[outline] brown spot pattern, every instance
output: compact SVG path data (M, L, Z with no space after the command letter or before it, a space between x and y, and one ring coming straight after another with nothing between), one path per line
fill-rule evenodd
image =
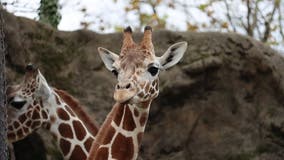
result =
M29 110L33 108L33 106L29 105L27 109ZM34 103L36 103L35 100Z
M45 127L48 131L50 129L51 125L50 123L46 123L46 127Z
M71 108L66 105L65 106L66 110L72 115L70 116L75 116L74 112L70 109Z
M21 114L23 115L19 116L19 119L20 123L25 123L23 122L27 119L25 114Z
M135 107L134 109L134 113L135 117L138 117L139 116L139 112Z
M29 133L29 129L27 127L23 127L24 133Z
M123 105L124 106L119 106L117 112L117 113L113 119L117 126L118 125L119 127L119 123L120 124L122 119L123 113L125 106Z
M146 94L144 98L145 99L149 97L149 94Z
M14 128L10 125L9 127L8 125L8 130L12 131L13 129Z
M150 84L148 82L145 88L145 91L147 94L150 88Z
M98 160L107 160L108 158L108 149L104 147L103 147L101 148L100 148L97 150L95 159Z
M138 145L142 144L141 143L142 138L144 133L142 132L141 132L137 134Z
M142 105L139 107L144 108L145 108L145 109L149 107L149 101L145 101L147 102L142 102ZM146 114L148 114L147 112ZM148 97L148 94L147 95Z
M130 110L128 104L125 108L123 123L123 129L130 131L133 131L136 127L132 114L132 112Z
M147 120L148 116L148 115L145 111L141 116L140 120L138 121L140 121L140 125L143 126L144 126Z
M59 100L58 96L55 96L56 101L57 105L61 105L60 101Z
M152 86L155 86L157 82L156 81L155 79L152 83Z
M89 137L84 143L85 149L89 152L91 147L94 140L93 138Z
M66 111L61 108L60 108L58 109L57 110L57 114L59 118L66 121L70 119L70 117Z
M47 119L48 117L46 112L42 110L41 112L43 119Z
M67 124L60 124L58 128L59 131L61 135L62 136L66 138L73 138L73 133L71 127Z
M10 133L6 136L8 136L8 139L15 139L16 137L17 136L13 133Z
M150 91L151 94L154 94L155 92L154 88L151 88Z
M35 110L39 111L40 110L40 106L38 105L36 105L35 108Z
M155 90L158 91L159 89L158 90L159 85L157 83L155 86Z
M115 130L111 125L107 133L104 138L103 143L103 144L107 144L111 142L112 139L114 134L115 134Z
M31 117L32 115L33 110L29 110L26 114L27 117Z
M16 134L18 137L23 137L23 131L20 129L19 129Z
M60 139L60 142L59 142L61 150L62 150L64 156L65 156L70 152L71 144L70 142L64 139Z
M36 109L34 112L33 110L32 119L40 119L40 115L38 111Z
M35 128L40 126L41 122L39 121L34 121L33 123L32 121L31 128L34 129L35 129Z
M133 157L134 149L133 141L131 137L125 137L121 134L119 133L116 137L113 143L112 148L112 153L111 151L112 156L114 159L123 160L129 160Z
M154 97L157 97L158 95L158 93L156 93L155 92Z
M142 98L143 96L144 98L144 93L142 92L141 92L137 95Z
M30 126L32 122L33 121L29 120L25 122L25 124L26 126Z
M85 160L87 157L83 151L80 146L76 145L71 155L69 160Z
M81 122L79 121L74 121L72 122L75 133L78 140L83 140L86 135L86 131Z
M13 124L15 128L18 128L20 125L16 120Z
M41 98L40 101L40 107L43 107L43 102Z

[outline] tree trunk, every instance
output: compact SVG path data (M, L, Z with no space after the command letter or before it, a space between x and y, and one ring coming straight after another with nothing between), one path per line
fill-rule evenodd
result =
M1 9L0 16L0 160L6 160L8 159L7 152L7 137L6 139L7 133L7 129L6 120L7 116L6 116L5 99L5 57L5 53L4 32L4 22L3 18L2 11Z

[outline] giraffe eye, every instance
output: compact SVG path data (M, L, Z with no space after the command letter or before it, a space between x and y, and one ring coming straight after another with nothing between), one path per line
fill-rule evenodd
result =
M22 101L16 102L17 101L13 101L9 104L12 104L10 105L17 109L21 109L26 103L26 101Z
M118 74L118 71L116 70L112 70L112 72L117 78Z
M153 76L155 76L158 72L159 69L157 67L151 66L152 67L148 68L148 72Z

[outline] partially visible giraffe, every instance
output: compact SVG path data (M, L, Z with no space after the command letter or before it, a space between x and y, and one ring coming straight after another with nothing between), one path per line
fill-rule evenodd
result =
M87 158L92 144L98 131L98 127L94 124L82 109L77 100L67 93L67 92L50 87L44 77L39 70L30 65L27 65L24 80L20 85L15 85L7 88L8 110L8 139L10 143L23 139L34 131L41 127L49 130L56 139L58 147L63 155L64 159L73 160L83 160Z
M138 45L133 41L131 28L129 27L124 30L124 38L120 56L106 49L102 48L97 49L107 69L113 72L119 82L115 85L114 98L116 102L97 134L96 140L92 147L90 156L87 158L90 160L104 160L108 159L123 160L133 160L137 158L142 138L148 117L150 107L152 100L158 96L159 92L159 84L158 73L162 70L169 68L179 62L187 48L187 42L180 42L173 45L160 57L155 56L154 48L152 42L152 28L146 25L142 42Z

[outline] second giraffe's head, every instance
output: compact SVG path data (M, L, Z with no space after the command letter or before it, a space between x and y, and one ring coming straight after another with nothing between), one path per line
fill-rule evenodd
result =
M17 109L21 109L25 104L26 103L30 103L30 101L34 101L34 99L40 98L43 100L47 99L49 96L51 91L45 79L38 69L33 66L33 65L30 64L26 66L25 76L24 79L20 85L8 86L6 93L8 101L10 102L13 107Z
M169 68L173 66L178 63L183 56L187 48L187 42L182 42L176 43L169 47L167 51L160 57L155 56L154 48L152 42L152 28L148 26L145 27L144 35L142 41L138 44L135 43L132 38L132 31L130 27L128 27L124 30L124 34L123 43L120 54L118 55L104 48L98 48L99 54L107 69L111 71L117 78L118 82L115 87L114 96L115 101L119 103L130 103L132 104L144 102L151 100L157 97L159 93L159 81L158 77L160 70L164 70Z
M31 65L27 65L25 74L24 79L19 85L15 85L7 87L6 94L8 102L7 104L8 120L7 118L8 124L8 133L7 135L10 142L13 142L24 138L35 130L42 126L46 121L48 119L48 115L43 106L47 101L50 97L51 93L51 89L48 85L45 79L38 69Z

